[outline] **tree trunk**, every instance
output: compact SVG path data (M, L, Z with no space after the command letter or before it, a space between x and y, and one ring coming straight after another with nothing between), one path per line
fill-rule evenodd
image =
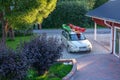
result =
M2 21L2 41L5 45L6 43L7 32L8 22L7 21Z
M6 45L6 40L7 34L6 30L7 32L8 23L5 19L4 21L4 15L5 14L1 13L1 17L2 29L2 36L1 43L2 41L3 45Z
M38 29L42 29L42 25L40 24L38 24Z
M13 28L11 27L9 27L8 34L8 36L10 40L14 40L15 37Z
M5 43L6 38L5 29L4 22L2 22L2 37L1 41L4 45Z

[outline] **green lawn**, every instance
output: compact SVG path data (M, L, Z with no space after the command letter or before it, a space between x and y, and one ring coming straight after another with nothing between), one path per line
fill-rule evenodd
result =
M62 80L62 78L66 76L71 70L72 69L72 65L65 65L62 63L57 63L53 65L50 67L50 68L44 75L40 76L36 76L37 74L37 72L36 71L31 69L31 70L28 71L28 78L25 80Z
M32 36L21 36L19 37L15 37L15 40L14 41L8 40L6 42L8 47L13 48L11 49L16 49L17 45L21 43L19 42L28 41L29 41L31 37Z

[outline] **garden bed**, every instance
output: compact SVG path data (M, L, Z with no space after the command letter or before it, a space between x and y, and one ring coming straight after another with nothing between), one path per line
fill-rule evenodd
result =
M21 37L17 39L14 40L16 41L7 41L7 45L12 48L14 49L16 49L17 45L20 41L28 41L23 43L19 45L18 46L17 51L15 50L15 51L5 47L3 48L1 48L1 52L2 52L0 60L3 60L3 64L2 62L1 66L5 66L7 67L2 67L3 72L5 72L6 73L2 74L1 73L0 80L11 80L16 79L21 80L66 80L70 79L70 78L75 71L77 69L74 66L75 61L74 60L58 60L61 55L61 47L63 47L59 44L58 46L58 40L55 38L49 38L49 41L52 41L50 42L48 42L48 39L46 35L42 35L44 36L37 37L34 39L30 40L30 36L26 37ZM15 46L13 47L12 43L13 44L14 42ZM47 44L44 44L44 42L47 42ZM51 47L51 45L55 45ZM56 63L56 59L58 61ZM6 66L6 62L8 63ZM25 65L21 65L21 63L23 64ZM53 64L52 65L52 66L49 65ZM32 48L32 53L31 51ZM52 49L52 54L51 52ZM11 60L12 57L12 62ZM14 71L12 70L15 69ZM43 74L42 76L40 75ZM4 54L3 52L4 50ZM34 53L34 57L33 55ZM17 61L16 59L17 57ZM53 48L54 47L56 48ZM13 66L14 65L16 66ZM12 75L13 74L15 75Z
M77 67L76 63L77 63L76 59L61 59L57 61L62 62L65 64L69 64L67 65L72 64L73 66L71 70L66 76L61 79L64 80L70 80L73 75L73 73L74 75L77 69Z
M72 69L73 65L70 64L70 65L63 64L63 62L58 62L56 63L50 67L50 68L45 74L41 76L37 76L37 71L33 70L30 70L28 74L28 79L25 80L62 80L62 78L66 76Z

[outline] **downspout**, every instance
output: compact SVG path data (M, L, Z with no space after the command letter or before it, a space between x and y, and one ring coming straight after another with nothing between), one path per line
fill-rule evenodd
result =
M96 38L97 34L97 23L95 21L94 26L94 40L98 39Z
M109 27L113 27L111 25L106 22L106 20L104 20L104 24L108 26Z
M112 26L105 21L107 20L104 20L104 24L108 26L109 27L111 27L112 31L112 50L111 54L113 54L114 48L114 26L113 28L114 24L113 22L112 25Z

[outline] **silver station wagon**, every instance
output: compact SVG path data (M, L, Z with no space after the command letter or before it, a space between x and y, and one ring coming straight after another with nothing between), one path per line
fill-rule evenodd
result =
M72 52L77 52L86 51L90 52L92 49L92 44L90 42L82 33L78 34L77 33L73 31L69 31L63 30L62 33L61 39L63 43L67 49L67 50L69 53Z

